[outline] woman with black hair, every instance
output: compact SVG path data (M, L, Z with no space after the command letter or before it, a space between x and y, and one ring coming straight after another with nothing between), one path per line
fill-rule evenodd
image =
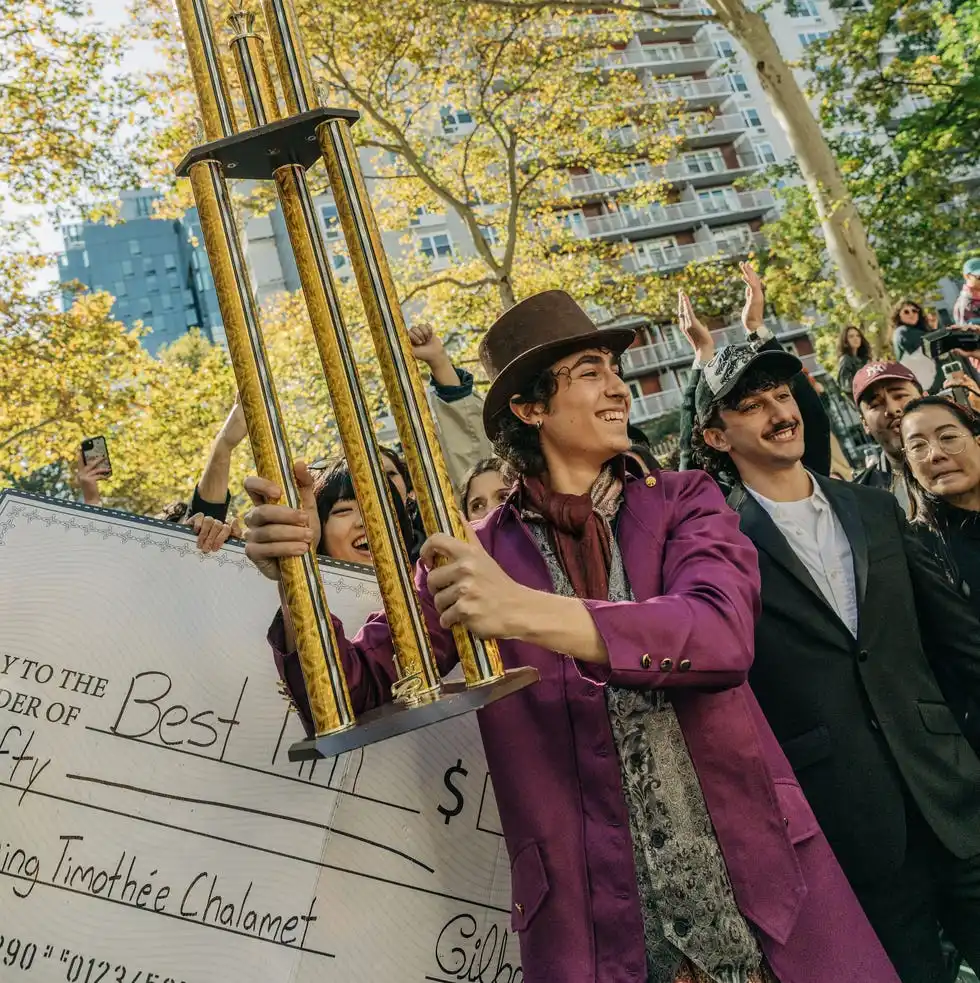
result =
M931 331L931 327L920 304L907 298L902 298L892 309L892 326L893 330L892 341L896 360L901 361L905 356L913 354L921 350L923 336Z
M836 373L836 378L841 391L850 396L852 389L853 379L858 370L870 360L872 355L870 343L859 328L854 325L847 325L841 331L838 343L838 361Z
M980 615L980 415L970 408L945 397L937 395L923 397L906 404L901 423L905 478L909 492L913 524L944 564L951 579ZM941 652L935 670L951 707L958 716L965 735L975 749L980 749L980 694L972 693L959 680L942 676Z
M317 473L313 481L313 490L322 531L317 549L319 555L358 564L373 565L373 561L347 462L340 460L331 466ZM398 518L400 528L413 563L418 557L413 550L414 531L397 484L389 479L389 485Z

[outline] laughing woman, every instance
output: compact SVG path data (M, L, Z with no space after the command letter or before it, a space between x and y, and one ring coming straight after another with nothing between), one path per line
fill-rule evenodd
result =
M905 465L905 477L911 501L913 522L944 562L951 579L971 602L980 617L980 415L971 409L939 395L913 400L904 407L901 426ZM971 745L980 752L980 693L972 691L967 682L951 676L939 652L934 660L936 673Z
M480 711L480 725L511 863L512 927L520 937L523 978L529 983L746 983L777 979L782 983L895 983L897 979L846 882L746 682L760 597L757 557L717 488L703 472L643 474L627 457L630 392L619 373L618 358L635 337L631 328L598 329L567 294L549 290L512 307L491 327L480 348L490 385L483 414L487 435L520 479L506 502L481 521L467 543L437 534L426 542L416 577L436 657L444 675L458 662L451 627L461 625L479 636L498 638L505 667L534 666L541 682ZM248 555L266 576L278 578L278 557L296 554L320 530L304 468L297 468L305 511L262 503L280 493L269 481L251 477ZM374 615L351 642L336 628L353 704L358 713L390 699L395 675L391 637L384 615ZM309 728L309 710L290 638L280 638L275 657Z

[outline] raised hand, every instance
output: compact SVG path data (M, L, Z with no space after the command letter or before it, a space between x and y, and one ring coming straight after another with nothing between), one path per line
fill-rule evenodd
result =
M234 404L219 433L217 439L221 442L230 450L237 446L247 435L247 428L243 409L240 400L240 396L236 393Z
M285 505L276 504L282 497L282 490L272 481L255 476L247 477L244 486L254 506L245 516L246 532L246 555L264 576L276 581L280 580L279 559L284 557L299 556L311 550L315 551L319 541L321 530L313 489L313 479L304 461L295 461L294 471L302 505L302 509L293 509Z
M689 296L684 290L678 290L678 322L681 329L695 353L697 359L703 364L710 360L714 352L714 340L710 332L697 317Z
M745 297L745 302L742 313L742 324L748 334L758 331L764 324L764 304L765 298L763 282L758 273L750 263L746 262L739 263L742 281L746 284Z
M83 453L80 451L76 464L76 475L83 497L85 504L96 506L102 503L98 483L110 475L109 465L105 458L96 458L86 464Z

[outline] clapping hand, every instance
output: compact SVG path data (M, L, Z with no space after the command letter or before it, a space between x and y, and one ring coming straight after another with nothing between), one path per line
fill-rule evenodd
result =
M750 263L741 261L740 266L741 278L746 285L745 296L745 302L742 313L742 321L745 331L750 334L759 330L764 324L764 306L765 298L763 282L758 273Z
M710 332L697 317L689 296L684 290L678 290L678 321L680 328L691 345L700 364L704 364L714 355L714 340Z

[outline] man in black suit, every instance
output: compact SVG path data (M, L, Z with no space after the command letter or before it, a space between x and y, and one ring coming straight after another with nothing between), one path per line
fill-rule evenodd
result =
M909 529L893 495L812 475L802 466L803 426L788 382L802 367L794 355L739 345L720 350L705 367L697 387L693 444L701 462L714 472L724 465L740 477L728 501L741 515L741 528L758 546L762 583L762 614L757 627L755 663L748 678L843 868L904 983L939 983L950 976L939 945L939 925L973 967L980 967L980 761L965 740L937 684L927 653L954 663L964 685L980 689L980 624Z

